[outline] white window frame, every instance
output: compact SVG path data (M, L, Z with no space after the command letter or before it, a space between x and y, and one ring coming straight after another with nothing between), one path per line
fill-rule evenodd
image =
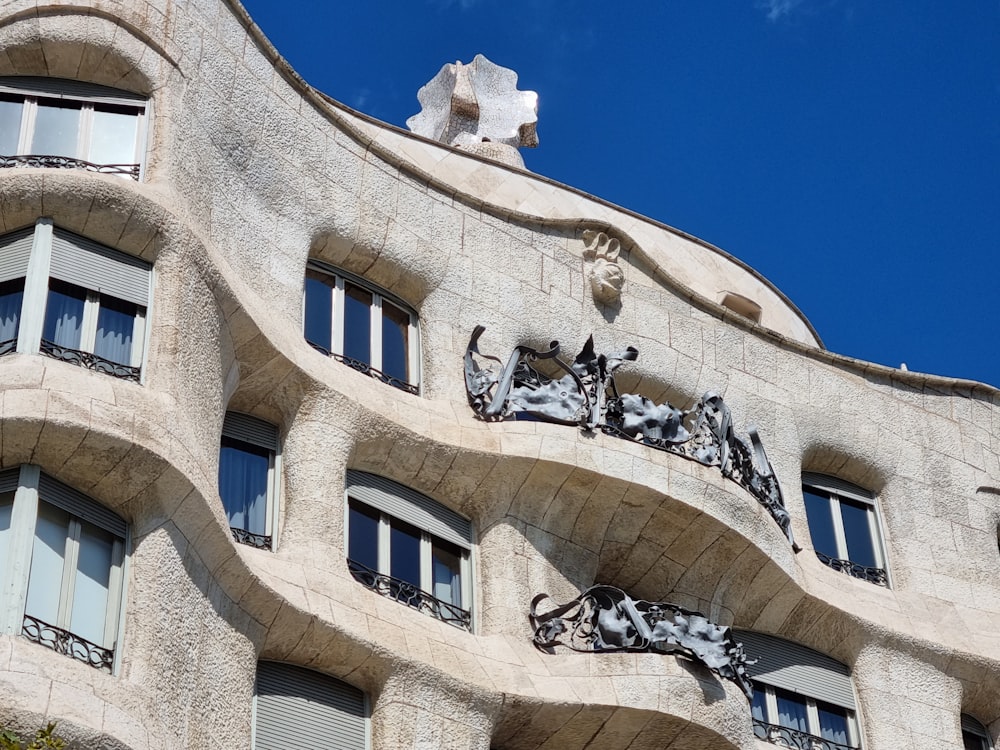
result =
M472 551L474 546L471 523L431 498L386 478L364 472L349 470L347 474L344 511L344 548L349 560L350 540L350 504L357 504L378 513L377 546L378 575L391 577L391 525L393 520L398 520L420 530L420 592L433 598L433 545L437 540L460 549L459 568L461 605L457 606L469 613L469 630L473 633L475 624ZM432 526L439 534L432 533L424 526ZM450 524L457 529L446 529L446 524ZM392 513L393 508L401 512Z
M832 525L838 560L852 562L849 553L841 508L841 498L866 507L867 511L868 531L875 559L875 567L885 571L886 586L891 588L891 576L887 562L880 514L875 494L863 488L835 477L809 472L802 472L802 485L817 494L825 495L829 502L828 510Z
M133 319L131 355L129 363L110 363L108 367L119 364L133 371L122 370L123 376L143 384L148 346L149 315L152 297L153 271L150 264L67 231L55 228L51 218L44 217L37 220L32 230L31 250L24 276L24 285L16 352L24 354L42 353L42 338L50 284L54 236L58 231L60 239L74 245L74 250L85 257L89 254L106 265L114 266L120 256L122 267L129 265L139 269L139 277L145 271L144 291L146 302L140 303L138 299L124 301L136 305L136 313ZM78 287L86 292L78 351L90 354L94 353L102 291L70 280L59 279L64 282ZM93 281L93 286L100 286L100 281ZM106 292L109 297L122 299Z
M265 508L265 537L269 539L269 543L263 546L242 538L234 527L230 527L236 541L254 547L276 551L278 542L278 528L277 519L281 480L281 447L278 427L270 422L239 412L227 411L222 428L222 436L251 446L268 450L268 463L267 494ZM221 441L220 443L220 464L221 462ZM248 530L242 529L248 534Z
M131 529L123 519L89 498L45 475L37 465L24 464L19 467L9 530L7 560L1 560L0 579L0 634L21 635L25 622L30 570L40 503L44 502L68 513L69 523L63 557L63 572L59 583L59 601L57 622L47 624L69 633L82 523L83 520L113 535L114 539L108 589L108 608L106 613L104 641L95 645L112 653L111 673L117 675L120 669L121 650L119 646L124 626L124 608L131 544ZM47 496L44 485L70 502L58 502Z
M807 724L808 734L820 739L817 748L823 748L823 742L833 742L829 740L822 740L817 700L807 695L796 694L803 699L806 705ZM776 690L774 686L754 680L754 690L761 690L765 692L766 700L766 712L765 719L766 723L776 726L780 726ZM860 739L855 712L843 708L846 712L847 724L847 741L849 746L853 748L860 748ZM824 704L836 709L842 709L842 707Z
M19 76L1 76L0 81L0 93L20 97L23 101L17 153L4 156L52 156L84 161L91 165L89 150L93 133L95 105L106 104L136 110L136 134L131 165L138 166L138 174L109 170L98 170L142 180L144 171L149 119L150 101L145 97L122 90L68 79ZM80 104L80 123L77 142L74 154L39 154L32 149L39 99L59 99ZM44 162L25 164L29 166L50 166Z
M360 277L315 260L309 260L307 270L331 277L332 302L330 339L331 343L331 356L344 357L345 281L352 283L372 295L372 303L370 307L370 362L364 364L382 374L382 312L384 303L391 305L410 317L407 333L407 355L408 385L419 394L421 379L419 324L416 312L403 301ZM303 298L303 330L305 325L305 288Z

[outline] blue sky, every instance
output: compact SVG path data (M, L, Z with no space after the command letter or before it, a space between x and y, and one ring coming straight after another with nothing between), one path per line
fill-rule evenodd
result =
M244 0L245 7L279 51L309 83L336 99L398 127L419 110L416 93L446 62L470 61L477 52L519 73L519 87L539 92L539 148L521 150L529 169L691 233L731 253L764 274L806 314L831 351L879 363L1000 385L1000 297L995 290L1000 243L1000 2L996 0L659 0L624 4L587 0L559 3L548 0L378 0L344 3L327 0Z

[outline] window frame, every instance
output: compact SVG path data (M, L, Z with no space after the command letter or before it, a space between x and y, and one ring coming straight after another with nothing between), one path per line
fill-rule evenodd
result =
M12 248L6 261L0 251L0 277L4 282L23 280L16 347L5 349L3 353L41 354L123 379L143 383L149 345L150 314L154 277L151 263L54 226L51 218L41 217L33 226L2 235L0 241L11 239L0 250ZM67 285L83 293L83 307L79 330L79 348L71 348L45 339L44 335L53 283ZM116 362L95 353L101 308L112 300L134 307L129 363Z
M90 498L45 474L38 465L22 464L19 468L0 472L0 491L13 493L6 560L0 558L0 583L0 633L23 636L31 641L105 672L117 675L120 669L122 635L124 631L125 607L132 540L130 526L124 519ZM71 627L81 533L84 522L112 536L111 562L109 567L103 643L97 643L72 632ZM62 551L62 572L59 579L57 623L44 621L27 611L38 517L43 503L68 515L65 546ZM48 591L53 582L46 581Z
M349 570L357 582L379 593L454 626L474 632L474 594L473 533L470 521L429 497L386 478L356 470L348 470L345 485L344 520L344 548ZM392 524L395 519L419 531L419 588L414 590L413 584L391 576ZM434 596L433 552L436 541L459 550L460 604L456 605ZM369 516L377 516L377 571L351 558L351 506L370 511Z
M960 714L960 727L964 746L969 739L977 740L980 747L976 750L993 750L994 746L991 735L984 725L971 715L964 713Z
M330 350L306 338L307 343L321 353L372 377L414 395L419 395L422 381L419 318L415 310L399 298L360 277L311 258L307 263L303 286L303 332L305 336L306 326L308 280L310 272L330 279L332 283L327 284L331 290L330 331ZM369 307L369 363L344 355L345 283L351 284L372 295L372 301ZM409 317L407 332L407 381L383 372L383 348L382 334L383 308L387 303Z
M825 496L829 503L829 518L836 548L836 557L816 548L816 543L812 533L813 523L818 523L818 519L810 519L807 505L803 497L814 551L820 561L826 566L855 578L888 588L892 587L878 500L875 493L836 477L810 472L802 472L802 489L816 495ZM843 504L865 507L868 530L868 538L872 548L875 566L865 566L851 560L843 518Z
M860 750L861 744L855 711L823 702L807 695L785 691L804 700L806 708L806 719L810 745L801 745L816 750ZM782 745L781 729L797 737L801 735L801 731L781 724L776 691L782 689L757 680L753 680L754 691L760 690L765 693L766 710L764 723L767 727L760 727L760 721L754 718L755 736L766 742ZM819 709L820 705L846 713L847 745L838 743L833 740L824 739L821 735L822 729L819 717ZM766 736L761 738L757 731L764 731Z
M118 175L141 181L144 177L151 105L151 100L147 97L120 89L69 79L29 76L0 76L0 95L19 98L23 101L16 153L0 155L0 166L8 167L23 166L35 167L82 168L92 172ZM135 110L136 123L132 162L119 164L102 164L91 161L92 137L94 133L94 112L105 106ZM73 154L38 154L32 147L36 134L35 128L40 100L59 100L80 105L77 139Z
M219 495L228 522L229 516L221 490L222 466L222 437L252 447L268 451L267 491L265 503L265 534L256 534L248 530L230 526L230 530L235 541L257 549L277 550L278 540L278 527L277 520L279 505L281 481L281 454L280 431L276 425L248 414L232 411L227 411L224 418L220 439L219 478L220 482Z

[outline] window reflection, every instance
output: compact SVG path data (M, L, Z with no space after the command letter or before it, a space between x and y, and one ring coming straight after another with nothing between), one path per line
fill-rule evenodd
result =
M382 371L403 381L408 383L408 337L410 318L408 313L383 300L382 311Z
M344 336L343 355L349 358L367 364L371 364L371 316L372 294L348 282L344 284Z
M74 157L78 155L78 144L81 103L61 100L44 100L39 100L35 120L35 124L30 153L41 155L56 155Z
M58 346L73 349L80 349L81 341L81 331L86 293L84 289L53 279L50 281L43 332L43 339Z
M22 116L23 98L0 94L0 155L10 156L18 153L18 145L20 137L20 128Z

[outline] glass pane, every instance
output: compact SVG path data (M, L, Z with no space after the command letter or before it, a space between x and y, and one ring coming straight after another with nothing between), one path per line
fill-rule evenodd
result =
M266 522L266 508L270 452L266 449L223 436L221 443L219 471L219 492L231 527L245 530L253 534L267 535Z
M96 105L93 115L90 149L87 160L97 164L136 164L135 151L136 135L138 119L135 109L126 107L117 107L106 105Z
M42 99L38 103L34 130L30 153L38 155L52 155L72 157L78 157L77 149L81 104L76 102Z
M775 693L777 701L778 715L778 725L808 733L807 710L805 699L797 695L784 690L776 689Z
M371 327L371 316L372 294L350 283L345 283L345 297L344 348L343 355L347 357L367 364L371 363L370 345Z
M871 506L855 503L841 499L840 504L847 546L848 558L854 563L868 567L877 567L877 562L869 522L869 518L873 512Z
M409 382L408 371L408 343L410 314L391 304L383 301L382 308L382 371L405 382Z
M8 156L17 154L23 105L23 98L6 95L0 95L0 154Z
M0 343L16 340L18 333L20 313L23 295L24 279L17 279L0 283ZM0 349L1 354L4 349Z
M58 620L60 595L62 584L64 559L70 514L40 500L33 544L25 613L54 626L61 626Z
M848 745L848 713L846 709L817 702L817 706L820 728L820 737L844 745Z
M829 497L807 487L803 487L803 495L806 509L808 525L815 550L833 558L839 558L834 530Z
M962 732L964 750L988 750L989 746L984 738L967 731Z
M14 494L12 491L5 493L0 493L0 570L6 570L6 559L10 541L10 526Z
M76 635L98 645L109 647L113 644L105 642L108 606L110 573L113 561L114 537L111 533L82 521L82 528L79 543L79 552L70 626L70 631Z
M421 533L417 528L393 518L391 524L390 551L390 576L407 582L420 589L420 543Z
M49 288L42 338L59 346L75 349L80 349L81 329L86 291L81 288L51 278Z
M98 325L94 353L99 356L114 363L132 365L132 341L138 305L101 294L98 316Z
M432 547L432 564L433 596L445 602L461 607L462 603L461 592L461 550L456 546L440 540L434 539Z
M368 507L351 502L349 507L348 546L348 558L374 571L378 572L378 532L379 516L378 512Z
M321 274L311 270L307 272L305 287L305 310L304 333L306 340L312 344L322 348L328 353L332 351L332 310L333 288L334 279L326 274Z
M768 720L766 702L766 693L764 688L755 684L753 687L753 697L751 706L752 718L767 723L773 723Z

